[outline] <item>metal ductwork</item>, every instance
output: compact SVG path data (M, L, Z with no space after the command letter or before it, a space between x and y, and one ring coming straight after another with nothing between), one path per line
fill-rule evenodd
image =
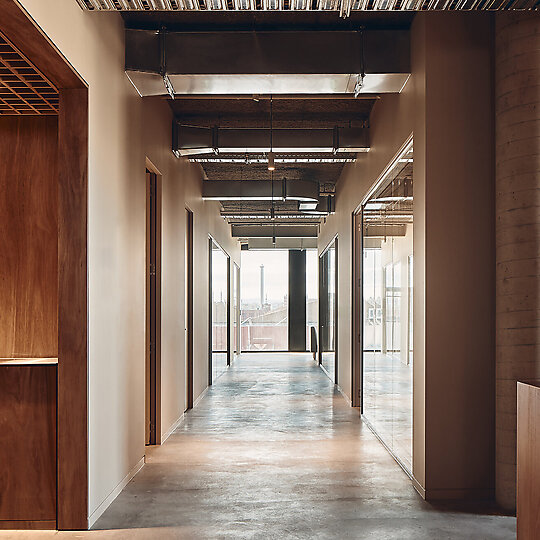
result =
M350 153L365 152L369 150L368 128L348 128L336 127L332 129L275 129L271 130L266 128L213 128L182 125L175 121L173 125L173 150L177 156L185 156L208 153L262 153L272 151L279 153L315 153L319 152L334 153Z
M232 225L232 236L238 238L316 238L318 234L318 225Z
M381 238L390 237L404 237L406 234L406 225L401 224L399 225L368 225L364 226L364 237L377 237Z
M297 238L289 237L281 238L277 237L274 244L273 239L268 237L269 238L251 238L247 239L247 242L241 244L243 250L257 249L255 250L268 249L317 249L317 238Z
M304 180L288 180L285 179L273 182L260 180L234 180L230 181L226 180L208 181L203 181L202 196L203 200L236 201L276 201L280 200L289 201L297 201L318 203L319 197L319 188L317 183Z
M406 30L325 31L225 32L175 32L126 29L126 73L141 96L160 95L215 95L342 94L400 92L410 75L410 32ZM365 75L360 86L358 76Z
M299 211L302 211L306 217L313 216L317 216L331 214L335 213L335 199L334 195L319 195L317 202L305 201L299 203Z

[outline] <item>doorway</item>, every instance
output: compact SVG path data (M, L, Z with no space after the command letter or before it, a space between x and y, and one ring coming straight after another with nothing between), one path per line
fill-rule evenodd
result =
M337 252L338 240L336 236L325 249L320 256L319 263L319 338L320 344L319 359L319 363L324 370L335 384L338 384L337 334Z
M230 311L231 289L231 264L230 257L215 240L209 237L209 365L208 384L212 385L230 364L231 336L230 327L231 315Z
M186 382L185 407L186 411L193 408L193 212L186 207L185 257L185 378Z
M233 268L232 303L232 315L233 333L232 356L233 361L240 352L240 312L239 308L240 304L240 267L235 263L233 263Z
M161 177L157 172L147 169L146 174L147 205L146 246L146 341L145 396L145 445L152 445L159 444L161 430L159 409L161 380L160 382L161 344Z
M412 468L413 378L413 232L414 228L413 211L413 166L414 158L412 138L391 164L363 202L357 218L356 239L359 250L356 254L355 269L360 262L361 303L356 303L355 322L361 320L362 328L356 330L362 341L361 355L362 375L362 412L364 420L370 425L404 469L410 472Z

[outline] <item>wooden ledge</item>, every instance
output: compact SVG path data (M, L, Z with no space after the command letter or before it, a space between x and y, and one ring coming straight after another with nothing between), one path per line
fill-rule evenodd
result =
M36 365L54 365L58 364L58 358L49 357L51 358L0 358L0 366L13 366Z

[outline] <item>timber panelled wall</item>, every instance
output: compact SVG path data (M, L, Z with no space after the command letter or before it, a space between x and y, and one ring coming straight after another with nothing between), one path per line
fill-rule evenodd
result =
M163 289L162 364L161 435L165 437L182 417L184 406L184 242L186 205L194 212L195 307L194 312L194 398L205 389L207 378L207 324L208 313L206 267L208 263L207 238L210 233L231 256L232 261L239 263L239 250L219 212L219 203L201 201L202 173L200 167L175 158L170 150L171 113L166 102L142 101L124 75L124 35L122 17L117 13L87 14L73 0L0 0L0 30L17 42L25 54L60 90L60 102L70 114L57 116L59 135L58 252L58 528L83 530L93 523L110 504L123 484L137 472L144 463L145 293L145 171L148 158L162 176L163 194L162 285ZM62 447L71 454L61 458Z

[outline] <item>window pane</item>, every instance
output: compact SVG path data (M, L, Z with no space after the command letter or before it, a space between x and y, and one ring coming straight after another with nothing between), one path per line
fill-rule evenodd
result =
M222 250L214 243L212 243L211 257L212 281L211 285L212 293L212 379L213 381L227 368L227 316L228 312L227 295L227 272L228 258Z
M384 182L363 207L363 266L362 270L364 307L363 312L363 414L386 444L408 469L412 468L412 360L413 356L412 285L413 227L413 150L411 145L389 170Z
M317 332L318 320L318 255L317 250L306 250L306 294L307 310L306 325L307 337L306 342L308 350L311 350L311 328L315 328Z
M288 350L288 262L289 256L287 250L251 250L242 252L241 269L241 347L242 351Z

